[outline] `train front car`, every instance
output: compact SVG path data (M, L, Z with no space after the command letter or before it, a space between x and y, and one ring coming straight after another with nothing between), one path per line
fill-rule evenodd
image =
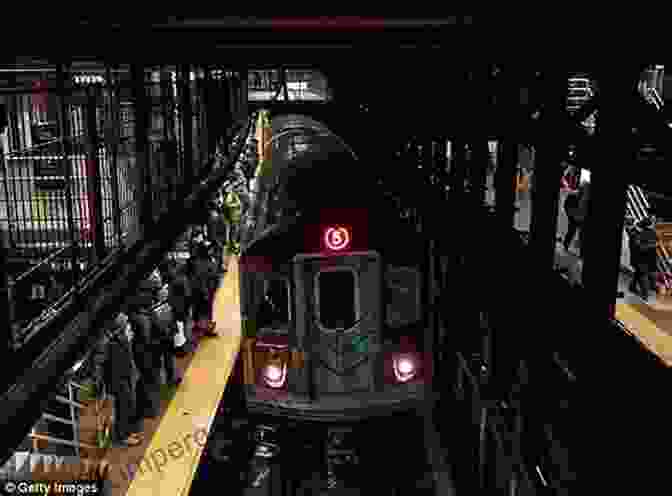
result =
M428 368L427 356L423 351L423 323L421 303L421 248L395 204L388 203L375 178L375 172L357 159L355 152L322 124L303 116L284 116L273 119L270 158L267 153L259 181L251 229L241 255L241 305L248 346L243 355L248 411L256 413L323 421L353 420L417 407L423 396Z

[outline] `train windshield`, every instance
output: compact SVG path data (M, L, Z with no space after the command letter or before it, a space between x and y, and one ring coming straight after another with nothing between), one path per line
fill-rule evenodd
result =
M351 328L356 323L355 293L356 283L354 273L350 270L321 271L318 276L317 298L319 323L323 328L333 330Z
M290 299L289 284L287 280L279 278L266 281L266 286L265 297L260 314L260 322L262 327L273 327L279 329L286 327L291 321Z

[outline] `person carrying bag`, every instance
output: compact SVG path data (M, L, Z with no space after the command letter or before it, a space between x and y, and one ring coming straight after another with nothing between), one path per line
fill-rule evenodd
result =
M154 339L156 340L156 345L161 351L166 378L166 383L177 386L181 383L181 379L178 375L177 370L175 351L175 345L178 328L174 318L172 308L166 299L155 304L152 308L152 322Z
M187 323L190 314L192 297L191 292L191 287L187 276L180 270L176 261L171 259L168 259L163 262L161 269L164 280L168 283L167 300L172 310L176 328L173 342L176 355L183 356L187 354L187 348L189 343L189 339L187 335Z

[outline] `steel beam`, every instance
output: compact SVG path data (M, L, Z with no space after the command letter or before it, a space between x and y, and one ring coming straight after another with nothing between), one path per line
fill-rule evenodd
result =
M183 183L186 188L190 188L192 186L195 176L193 168L194 164L193 139L193 104L191 92L190 69L190 65L182 65L180 68L181 110L182 136L182 147Z
M591 156L592 161L610 164L624 164L624 166L604 167L595 167L591 175L590 198L583 236L585 245L583 276L583 284L590 301L590 313L605 323L613 318L620 264L623 228L625 216L627 188L627 180L625 174L628 165L635 162L636 149L630 123L625 118L629 113L624 113L624 107L631 99L631 86L629 79L613 75L601 84L601 102L599 120L596 130L597 152Z
M70 92L70 83L66 84L66 76L68 73L66 66L59 63L56 68L57 72L57 92L59 101L58 105L59 125L59 133L62 138L61 142L62 166L65 178L65 190L67 221L70 238L71 248L71 262L72 286L76 287L79 283L81 276L81 272L79 264L80 252L79 236L76 231L78 227L75 223L74 216L74 206L72 192L73 185L72 166L72 162L68 159L72 154L72 146L70 130L70 121L69 108L67 98Z
M106 145L110 147L109 159L110 163L111 188L112 198L112 218L114 233L117 245L121 249L123 242L123 235L121 221L120 191L118 166L119 146L121 130L119 91L115 88L111 68L108 64L106 67L106 76L108 104L108 110L106 118L107 132L105 137Z
M94 264L103 259L106 253L103 211L103 203L99 156L99 148L100 142L97 119L97 101L100 95L97 88L91 87L86 89L88 98L86 111L87 139L88 143L86 171L87 175L87 201L89 210L90 230L92 237L93 252L94 256L92 262Z
M151 231L154 220L152 177L150 164L148 131L150 126L149 113L149 100L146 93L145 78L145 66L138 64L131 66L131 75L133 83L132 88L135 118L135 123L134 127L136 160L135 166L138 189L141 195L140 202L141 206L140 219L141 228L144 236Z

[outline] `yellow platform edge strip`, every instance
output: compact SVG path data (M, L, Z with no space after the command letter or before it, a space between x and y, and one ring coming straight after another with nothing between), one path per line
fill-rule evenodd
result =
M233 369L241 341L241 331L238 266L238 258L232 257L229 263L228 271L215 295L213 315L220 338L204 338L184 375L183 381L169 405L142 459L138 461L134 477L126 494L130 496L162 495L187 496L196 473L204 447L226 386Z
M627 303L617 303L615 310L615 317L622 322L627 329L631 333L650 351L660 358L668 367L672 367L672 337L660 329L654 322Z

